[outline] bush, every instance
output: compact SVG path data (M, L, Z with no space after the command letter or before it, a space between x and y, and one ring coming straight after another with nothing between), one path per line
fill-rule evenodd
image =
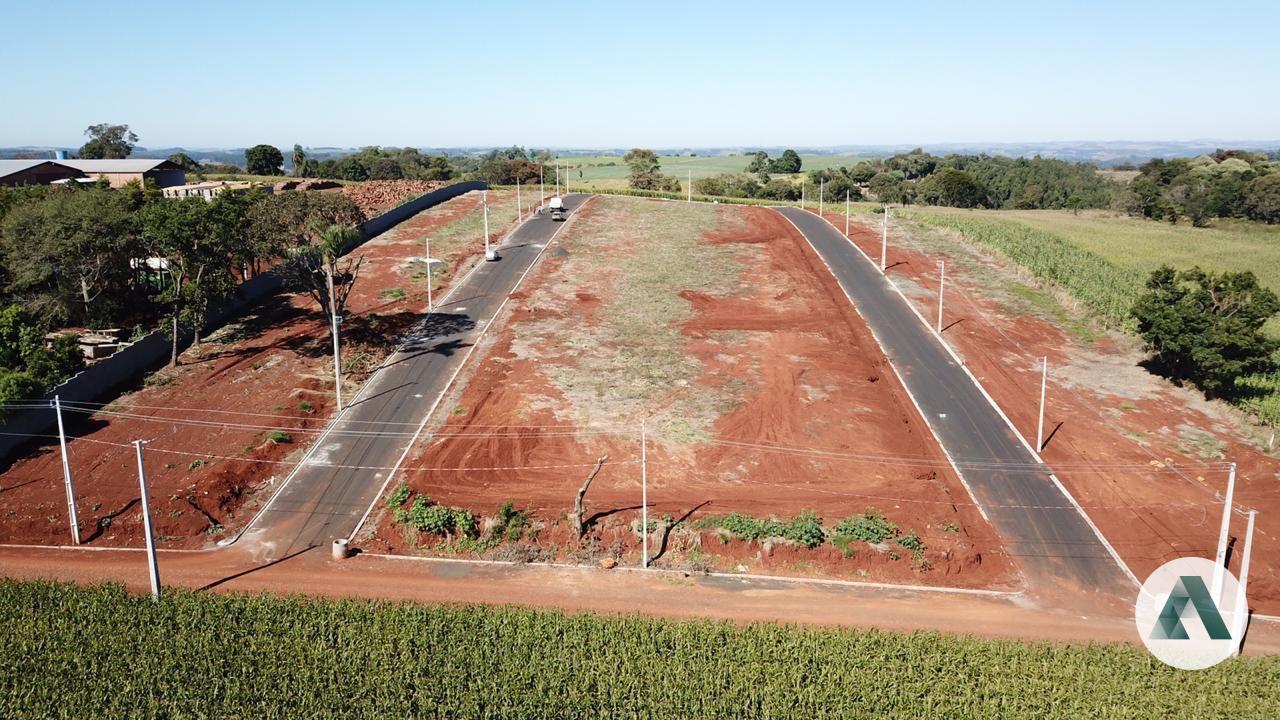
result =
M863 515L847 517L839 521L835 527L834 531L837 536L874 544L886 542L896 536L899 531L898 526L873 509L868 508Z
M823 543L825 539L825 533L821 520L813 511L805 510L791 520L784 531L783 537L791 541L809 548L813 548Z
M388 508L399 508L407 501L411 493L407 485L401 482L387 497L386 504Z
M473 514L469 511L459 508L433 504L426 495L419 494L414 497L408 511L398 510L395 515L397 522L408 524L418 531L439 535L455 534L459 536L469 537L474 535L476 523Z

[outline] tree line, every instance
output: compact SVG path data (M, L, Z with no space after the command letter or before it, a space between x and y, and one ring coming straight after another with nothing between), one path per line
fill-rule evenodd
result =
M23 347L0 359L9 373L26 373L22 384L10 377L11 397L31 395L32 381L47 388L79 367L66 361L66 346L75 347L74 337L52 343L53 362L42 357L29 340L63 328L134 328L134 337L161 325L172 339L172 362L176 362L180 337L192 332L196 342L214 304L234 291L236 285L268 268L278 268L294 290L310 292L324 310L328 309L326 273L335 274L338 288L354 280L354 274L339 267L338 250L351 243L353 227L367 218L351 199L341 194L298 192L270 194L255 189L244 193L225 192L213 198L165 198L153 184L132 183L117 190L103 182L87 187L77 185L0 188L0 308L16 329L9 334L29 339Z
M1132 215L1173 222L1187 218L1194 226L1204 226L1211 218L1245 218L1268 223L1280 223L1280 163L1266 154L1234 150L1220 150L1211 155L1203 155L1195 158L1155 159L1141 166L1138 175L1116 197L1116 208Z

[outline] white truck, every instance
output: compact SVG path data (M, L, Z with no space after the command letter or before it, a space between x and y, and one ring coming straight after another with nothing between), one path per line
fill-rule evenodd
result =
M549 202L549 206L551 213L551 219L554 221L562 221L566 219L567 213L561 196L554 196Z

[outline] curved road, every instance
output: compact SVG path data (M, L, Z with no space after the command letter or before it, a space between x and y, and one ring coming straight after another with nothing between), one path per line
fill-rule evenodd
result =
M1020 569L1034 591L1047 593L1076 590L1128 597L1136 589L1106 545L1051 475L1051 470L1032 454L931 330L925 326L874 263L832 225L814 213L796 208L779 208L821 256L868 325L924 417Z
M425 422L495 315L564 223L551 221L549 213L536 216L514 229L498 247L499 261L482 262L459 282L441 304L415 328L402 345L369 380L341 414L316 441L268 504L251 522L234 544L248 549L257 561L274 561L352 534L377 498L391 472L378 469L397 466L416 436L415 429ZM580 206L587 196L567 195L564 203L571 212Z

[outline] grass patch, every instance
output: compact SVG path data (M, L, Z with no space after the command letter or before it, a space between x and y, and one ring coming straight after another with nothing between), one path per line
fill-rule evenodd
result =
M391 288L385 288L379 292L379 298L386 300L398 300L406 298L406 293L403 289L396 287Z
M1280 656L1234 658L1210 669L1189 673L1162 665L1140 647L1121 644L1072 645L979 639L926 632L909 633L579 614L505 607L438 605L169 591L159 604L120 588L2 580L0 602L9 611L6 642L0 646L0 703L9 717L441 717L462 718L667 717L696 718L777 717L1181 717L1214 718L1273 717L1280 704ZM448 662L423 662L426 654L448 648ZM911 668L887 681L885 668ZM672 663L678 663L679 682L672 682Z

